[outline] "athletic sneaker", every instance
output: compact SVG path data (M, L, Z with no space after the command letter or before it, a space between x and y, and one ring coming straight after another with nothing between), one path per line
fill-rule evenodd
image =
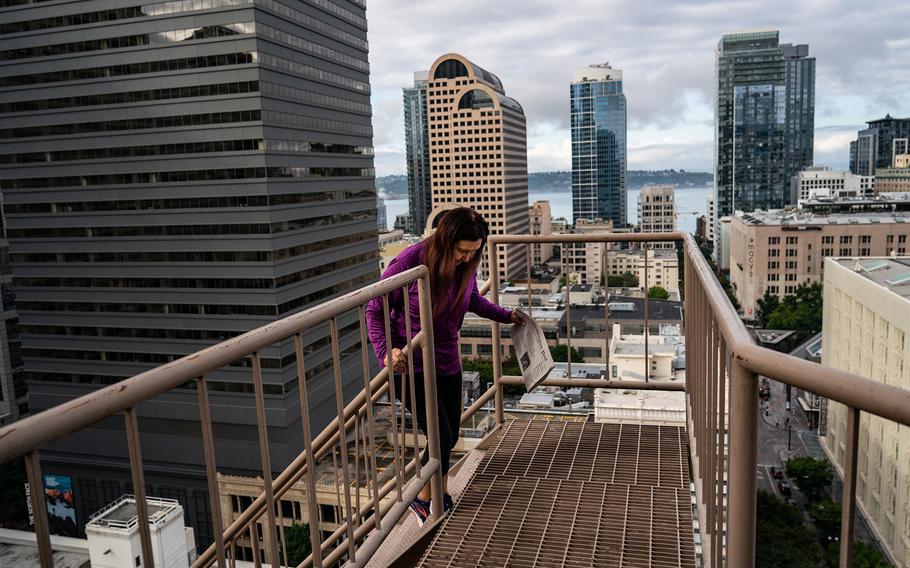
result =
M447 493L444 493L444 512L450 512L454 507L454 503L451 495Z
M410 509L415 516L419 527L423 527L430 514L430 502L422 500L417 496L410 505Z

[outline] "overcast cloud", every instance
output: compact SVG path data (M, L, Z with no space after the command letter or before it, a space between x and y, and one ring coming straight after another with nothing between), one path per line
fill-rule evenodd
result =
M507 94L522 103L528 120L528 159L529 171L570 170L568 91L572 67L608 61L623 72L629 117L629 167L637 169L677 168L711 171L713 160L713 80L714 50L722 33L748 28L779 29L782 43L809 43L810 55L817 58L815 164L846 167L849 142L865 121L886 115L910 116L910 37L910 3L885 1L720 2L680 1L661 3L644 1L542 0L369 0L368 9L374 135L377 175L405 172L401 88L413 84L412 72L428 68L439 55L457 51L501 78Z

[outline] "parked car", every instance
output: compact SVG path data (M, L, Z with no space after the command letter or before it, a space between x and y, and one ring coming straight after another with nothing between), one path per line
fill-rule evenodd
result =
M787 481L779 480L778 483L778 488L782 496L791 496L792 494L790 485Z
M770 469L770 473L772 477L772 478L777 479L779 480L784 478L784 474L782 469L775 466L771 466Z
M788 504L792 506L797 507L798 505L797 501L792 497L786 497L786 499L785 499Z

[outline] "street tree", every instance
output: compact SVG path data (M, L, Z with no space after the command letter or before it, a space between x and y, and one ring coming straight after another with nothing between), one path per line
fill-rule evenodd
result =
M808 457L800 457L789 460L786 465L786 473L792 479L812 503L821 499L825 490L832 482L834 475L833 468L827 460Z

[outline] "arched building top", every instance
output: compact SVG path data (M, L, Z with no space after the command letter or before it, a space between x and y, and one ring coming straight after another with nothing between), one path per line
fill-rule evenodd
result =
M429 76L433 79L464 77L470 78L488 84L497 90L503 92L503 87L499 78L495 75L478 66L460 54L452 53L448 53L438 58L431 66Z

